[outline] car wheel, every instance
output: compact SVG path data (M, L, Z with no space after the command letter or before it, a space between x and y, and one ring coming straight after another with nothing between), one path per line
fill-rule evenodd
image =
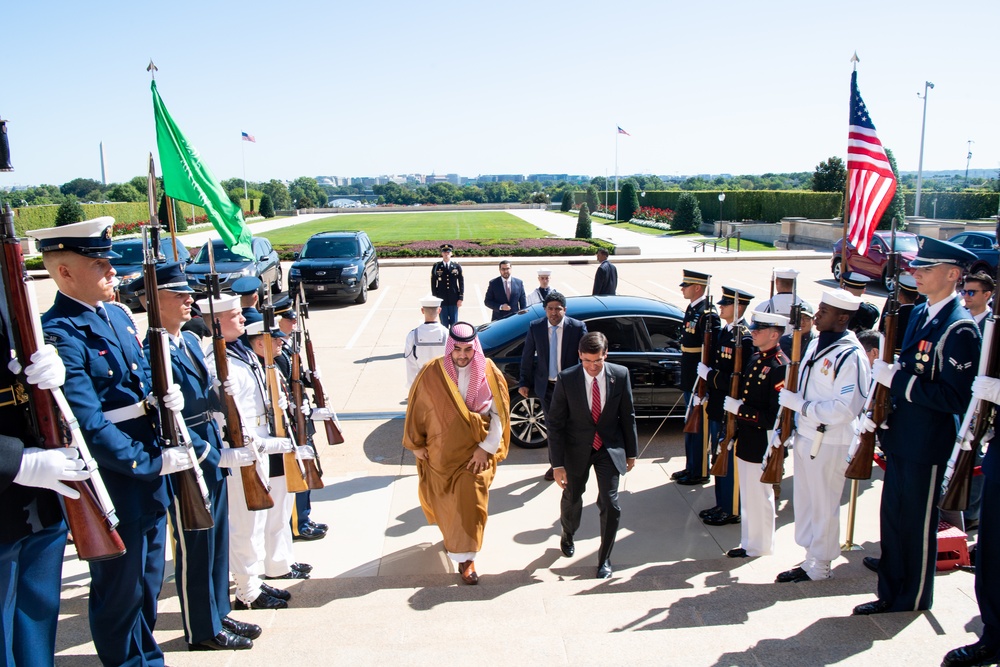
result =
M889 274L888 270L883 270L882 277L881 281L883 286L887 292L892 292L894 288L895 284L894 275Z
M832 265L832 271L834 279L839 282L841 277L841 265L842 259L838 257L833 260Z
M282 270L279 265L275 282L271 286L271 294L279 294L282 290L282 278L283 280Z
M363 304L367 302L368 296L368 287L367 280L363 278L361 282L361 291L357 297L355 301L358 304Z
M510 415L510 424L511 440L514 444L523 448L534 449L545 447L547 443L547 430L541 400L532 394L525 398L516 391L512 393L512 401Z
M380 276L377 272L374 279L369 285L369 289L374 290L379 289L380 283Z
M994 269L990 267L986 262L980 262L973 265L968 274L972 274L980 272L984 272L992 276L996 273Z

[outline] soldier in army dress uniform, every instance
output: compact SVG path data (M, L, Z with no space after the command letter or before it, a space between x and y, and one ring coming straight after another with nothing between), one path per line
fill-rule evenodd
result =
M450 260L454 249L451 244L442 244L440 248L442 260L433 265L431 276L431 293L442 300L440 316L441 324L450 328L458 319L458 311L464 300L464 278L461 265Z

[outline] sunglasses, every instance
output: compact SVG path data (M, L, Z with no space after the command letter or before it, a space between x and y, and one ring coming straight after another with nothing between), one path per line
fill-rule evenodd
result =
M978 293L982 293L986 290L964 289L966 290L960 290L958 294L965 296L973 296Z

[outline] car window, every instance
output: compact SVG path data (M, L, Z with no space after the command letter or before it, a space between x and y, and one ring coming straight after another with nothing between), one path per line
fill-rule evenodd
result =
M885 251L882 241L876 237L873 237L872 244L872 248L881 253L884 253Z
M968 248L977 250L988 249L992 247L990 240L984 237L974 235L970 235L967 241L964 245Z
M598 318L586 321L588 332L603 332L609 341L609 352L633 352L642 350L637 333L636 318L629 317Z
M969 238L967 235L963 234L954 237L949 241L961 246L966 246L967 242Z
M248 261L246 258L234 252L226 247L223 241L217 240L213 242L213 250L216 262L232 262L243 263ZM203 264L208 264L208 257L207 244L205 244L199 252L194 263Z
M350 238L325 238L321 237L308 240L300 255L304 259L327 258L353 258L359 256L357 242Z
M649 336L651 348L656 351L680 350L680 339L682 332L682 323L677 320L659 317L644 317L643 320Z
M139 264L143 262L143 248L142 243L133 240L113 243L112 250L122 256L121 257L110 261L113 266L119 266L133 264Z

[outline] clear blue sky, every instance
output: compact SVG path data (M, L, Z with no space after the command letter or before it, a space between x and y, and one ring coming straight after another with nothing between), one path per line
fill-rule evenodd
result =
M1000 3L995 0L846 3L773 2L559 1L455 2L205 1L173 0L167 3L10 2L0 15L4 48L0 116L8 120L15 173L0 173L0 185L62 183L74 177L100 178L98 144L104 142L111 182L141 174L155 140L147 62L158 64L158 88L171 114L219 178L241 177L241 130L255 135L258 143L245 145L248 179L400 173L615 173L615 125L632 133L619 141L619 172L669 174L811 171L821 159L845 155L851 54L858 51L860 89L884 144L895 151L901 170L917 169L924 80L935 82L928 108L924 170L964 168L968 139L974 139L972 169L1000 167L1000 83L996 71Z

